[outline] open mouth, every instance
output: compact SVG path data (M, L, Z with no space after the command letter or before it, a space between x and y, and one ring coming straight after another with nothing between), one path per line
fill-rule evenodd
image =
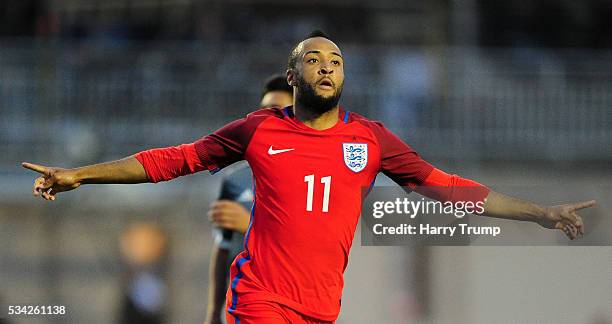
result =
M328 89L333 89L333 84L330 80L326 79L324 79L318 83L321 88Z

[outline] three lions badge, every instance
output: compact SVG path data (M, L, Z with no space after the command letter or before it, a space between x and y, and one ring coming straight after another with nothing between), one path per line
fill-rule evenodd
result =
M362 171L366 167L368 158L368 152L367 143L343 143L343 153L345 165L351 170L356 173Z

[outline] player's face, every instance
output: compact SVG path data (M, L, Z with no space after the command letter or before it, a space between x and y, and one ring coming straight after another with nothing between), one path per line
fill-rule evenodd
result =
M301 45L301 53L295 71L289 71L289 80L291 84L297 86L296 101L307 107L320 113L326 112L337 105L342 91L344 79L343 60L340 50L334 43L327 39L320 37L316 37L305 40Z
M261 100L260 104L261 108L274 107L284 107L289 106L293 104L293 96L289 92L283 91L270 91L265 94Z
M341 92L344 80L343 60L340 50L334 43L327 39L320 37L304 40L301 59L298 63L297 69L299 74L303 80L314 88L317 95L324 97L329 97L334 96Z

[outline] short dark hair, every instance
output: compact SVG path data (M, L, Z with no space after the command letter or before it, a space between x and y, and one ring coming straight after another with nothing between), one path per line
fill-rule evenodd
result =
M286 76L279 74L275 74L266 79L261 96L263 98L268 92L277 91L284 91L293 96L293 88L288 84Z
M314 30L304 39L306 39L317 37L322 37L331 40L328 34L327 35L324 31L317 29L318 30Z
M330 37L329 35L322 31L317 29L318 30L313 30L309 35L293 47L293 48L288 58L288 63L287 68L290 69L294 69L296 66L299 55L298 45L305 40L311 38L318 37L322 37L327 39L331 41L333 41Z

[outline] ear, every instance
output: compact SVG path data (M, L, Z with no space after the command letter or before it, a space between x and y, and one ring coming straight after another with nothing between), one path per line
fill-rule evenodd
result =
M295 69L287 69L286 71L287 77L287 81L290 86L297 86L297 76L294 70Z

